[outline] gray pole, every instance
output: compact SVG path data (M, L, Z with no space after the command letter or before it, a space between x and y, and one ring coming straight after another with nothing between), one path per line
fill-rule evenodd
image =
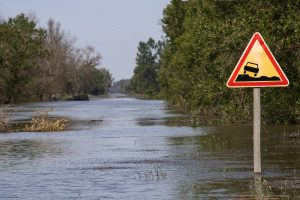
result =
M260 177L261 175L261 149L260 151L261 146L260 142L261 122L261 113L260 94L260 88L254 88L253 91L253 139L254 163L254 174L259 176L256 177Z

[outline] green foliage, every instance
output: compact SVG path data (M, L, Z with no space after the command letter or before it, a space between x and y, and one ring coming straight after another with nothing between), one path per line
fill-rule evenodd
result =
M178 104L187 108L195 115L204 115L208 119L226 122L249 121L252 117L252 89L226 89L226 82L238 60L254 32L260 32L268 43L271 50L290 80L290 86L286 88L270 88L262 90L263 112L263 119L272 122L299 122L300 118L299 106L300 102L300 64L300 46L298 45L300 28L298 9L300 1L259 1L255 0L245 1L214 1L206 0L200 1L192 0L188 1L174 0L165 8L162 22L167 38L167 42L161 57L161 67L158 79L162 93L172 104Z
M1 77L2 81L1 86L1 91L6 98L1 100L9 102L12 100L16 103L20 96L29 94L28 89L30 86L32 79L32 74L34 74L38 68L38 64L37 59L44 53L43 48L46 33L45 30L36 27L36 22L30 19L23 14L21 14L14 18L10 18L8 21L1 24L0 39L1 43L0 48L1 56Z
M159 68L160 63L159 62L160 55L162 48L163 44L159 41L160 42L156 42L151 38L146 42L140 42L138 48L136 59L136 66L134 70L134 74L130 81L128 88L132 92L140 94L145 94L151 96L157 94L159 90L159 86L157 80L157 75Z
M112 81L111 75L109 71L107 69L103 68L99 69L95 68L91 70L90 69L89 75L90 73L90 82L88 85L88 93L95 95L98 95L105 94L108 92L108 88L110 88Z
M162 26L164 31L168 37L172 40L173 40L180 36L184 31L183 23L184 21L185 15L184 2L181 0L173 0L172 3L173 4L168 5L166 9L164 9L163 13Z

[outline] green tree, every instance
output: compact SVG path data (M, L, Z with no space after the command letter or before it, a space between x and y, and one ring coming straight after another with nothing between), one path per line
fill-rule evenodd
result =
M138 46L138 50L136 58L136 66L134 70L134 74L130 81L130 90L131 90L136 93L143 94L151 95L156 94L159 90L159 86L157 80L157 74L159 69L160 63L160 55L163 45L163 43L159 41L160 42L155 42L155 40L151 38L146 42L140 42Z
M184 33L184 27L183 25L185 16L186 16L185 2L181 0L172 0L170 4L165 8L163 12L162 27L167 36L169 37L170 41L173 41L178 37Z
M95 71L93 79L93 84L92 84L90 89L90 93L96 95L107 94L109 88L111 87L112 83L112 77L109 71L110 70L108 70L104 68L99 68L101 69L96 68Z
M4 21L1 25L0 33L1 71L2 87L1 91L5 93L5 102L17 102L20 97L29 97L32 93L31 86L33 83L33 77L32 75L36 73L39 67L38 62L38 58L43 55L44 51L43 47L46 34L42 28L37 28L36 22L23 14L21 14L13 18L9 18L8 21Z

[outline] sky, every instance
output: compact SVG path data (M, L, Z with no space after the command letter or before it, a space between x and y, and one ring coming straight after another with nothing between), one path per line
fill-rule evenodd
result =
M9 17L14 17L21 13L30 14L34 14L39 21L39 26L46 28L47 21L51 18L60 23L63 30L76 39L76 47L83 48L89 45L95 47L98 52L102 55L101 67L109 69L113 76L114 80L126 79L131 78L134 69L138 43L141 41L146 41L151 37L158 41L164 33L161 27L161 21L163 9L169 4L170 0L25 0L0 0L0 17L6 19Z

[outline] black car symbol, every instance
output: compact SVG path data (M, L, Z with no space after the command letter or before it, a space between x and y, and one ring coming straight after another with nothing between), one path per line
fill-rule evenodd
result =
M250 72L254 73L254 76L257 76L257 74L259 71L258 64L250 62L246 62L248 63L244 66L244 74L248 73L246 72Z

